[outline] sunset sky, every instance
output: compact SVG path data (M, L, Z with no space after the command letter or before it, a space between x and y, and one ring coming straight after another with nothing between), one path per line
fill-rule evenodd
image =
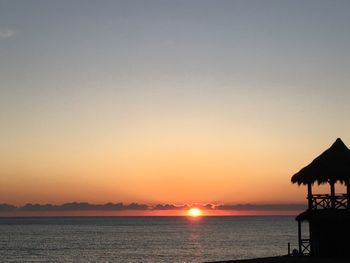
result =
M305 203L306 188L290 184L290 178L340 137L350 146L350 1L307 1L301 0L279 1L207 1L203 0L145 1L34 1L0 0L0 202L21 206L27 203L58 204L81 201L98 204L113 202L152 204L276 204Z

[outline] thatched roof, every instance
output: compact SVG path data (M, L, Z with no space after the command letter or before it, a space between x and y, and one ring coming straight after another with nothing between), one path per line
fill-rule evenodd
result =
M339 137L332 146L315 159L308 165L302 169L291 178L292 183L305 184L311 183L312 184L316 182L319 184L328 183L326 182L331 181L350 182L350 151Z

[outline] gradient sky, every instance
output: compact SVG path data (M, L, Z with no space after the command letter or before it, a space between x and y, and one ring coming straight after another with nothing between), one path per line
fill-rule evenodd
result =
M350 146L350 15L350 1L297 1L203 1L32 1L0 0L0 202L21 205L28 202L49 203L57 204L72 201L85 201L99 203L114 201L151 203L281 203L304 202L306 189L290 184L290 177L340 137Z

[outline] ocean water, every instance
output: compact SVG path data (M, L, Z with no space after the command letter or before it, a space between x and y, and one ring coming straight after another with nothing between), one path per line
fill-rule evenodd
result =
M292 248L297 248L297 224L293 216L233 216L231 217L203 217L194 219L185 217L66 217L44 218L0 218L0 262L198 262L263 257L287 254L287 242L291 243ZM303 230L307 231L306 225Z

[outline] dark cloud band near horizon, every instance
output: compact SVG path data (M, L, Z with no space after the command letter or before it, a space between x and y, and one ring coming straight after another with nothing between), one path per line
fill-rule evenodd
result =
M29 203L22 206L17 206L9 204L0 204L0 212L29 211L37 212L56 211L116 211L139 210L146 210L150 211L163 210L186 210L192 207L197 207L206 210L221 210L244 211L286 211L305 210L307 205L301 204L249 204L251 203L243 204L227 204L229 205L222 204L218 205L212 204L186 204L182 205L166 204L162 204L152 205L135 203L125 204L121 202L117 203L93 204L86 202L72 202L70 203L65 203L60 205L46 204L33 204Z

